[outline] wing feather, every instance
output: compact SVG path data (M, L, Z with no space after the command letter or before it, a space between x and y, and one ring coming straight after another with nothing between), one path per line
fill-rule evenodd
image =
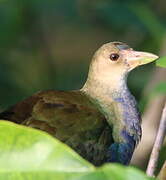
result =
M89 99L87 96L80 91L72 91L68 92L60 91L43 91L45 92L40 92L26 99L5 111L0 114L0 119L4 119L45 131L67 144L77 151L81 155L96 165L100 164L104 161L106 152L111 140L111 130L104 116ZM98 158L95 156L98 155Z

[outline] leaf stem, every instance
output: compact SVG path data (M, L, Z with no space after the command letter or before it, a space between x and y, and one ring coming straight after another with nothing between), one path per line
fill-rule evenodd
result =
M158 131L154 145L152 151L148 165L147 170L146 172L148 176L154 176L154 172L156 168L158 160L159 154L159 152L163 143L165 135L166 135L166 104L165 104L162 115L160 122L160 123Z

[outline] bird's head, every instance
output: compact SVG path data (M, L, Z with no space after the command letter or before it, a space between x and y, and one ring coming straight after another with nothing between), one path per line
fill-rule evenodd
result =
M97 72L99 77L101 74L105 74L107 76L112 76L112 75L116 76L126 74L130 71L138 66L149 63L157 59L159 57L151 53L136 51L131 48L126 44L121 42L112 42L110 43L105 44L97 50L93 58L91 65L91 70Z
M94 55L91 63L88 77L88 81L90 81L90 84L95 81L102 84L109 84L114 82L118 82L125 77L130 71L138 66L149 63L157 59L159 57L151 53L136 51L131 48L126 44L121 42L112 42L110 43L104 44L103 46L98 49Z
M131 48L126 44L121 42L112 42L110 43L104 44L102 47L97 50L94 56L93 61L96 61L96 64L102 68L103 68L103 71L106 71L110 69L110 73L113 69L118 69L120 74L120 69L124 72L128 72L137 67L138 66L149 63L157 59L159 57L151 53L136 51Z

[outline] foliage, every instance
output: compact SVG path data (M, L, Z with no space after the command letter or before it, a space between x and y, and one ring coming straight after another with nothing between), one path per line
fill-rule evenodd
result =
M59 89L63 90L76 89L80 88L86 78L90 58L95 50L103 43L114 40L123 41L129 44L134 48L139 50L150 51L157 54L163 50L163 43L166 33L166 1L162 0L149 0L145 1L141 0L130 1L112 0L95 0L91 1L87 0L73 0L69 1L65 0L23 0L2 0L0 3L0 67L0 109L7 107L32 94L37 91L48 89ZM26 137L26 141L23 149L26 149L26 145L31 149L36 146L35 137L41 141L41 135L43 139L42 143L55 144L59 147L59 141L57 142L47 135L37 131L9 124L1 123L3 130L0 134L5 133L1 139L5 139L6 145L4 141L0 141L1 150L0 151L3 155L5 146L11 143L11 152L14 152L14 144L18 143L17 150L23 143L21 139ZM12 156L14 159L6 158L0 166L0 179L10 178L9 176L22 179L24 174L30 180L32 174L37 177L48 179L49 176L53 177L56 173L51 173L49 169L43 169L47 167L39 164L39 170L35 171L35 164L30 164L31 160L38 161L34 157L30 158L31 155L26 152L26 156L29 160L27 165L31 168L23 173L18 168L18 163L21 163L21 156L17 153ZM154 65L150 65L142 66L130 73L129 78L129 87L136 98L140 103L142 92L151 76ZM72 151L60 144L60 147L64 147L64 153L69 152L74 162L76 157L78 165L80 162L80 167L87 167L87 172L77 172L78 175L86 173L94 179L96 179L103 173L105 178L109 178L106 174L108 168L114 169L113 165L104 166L96 170L94 167L77 156L73 155ZM166 91L166 85L163 81L152 91L152 95L164 94ZM128 175L128 171L138 174L136 170L115 166L122 175ZM64 179L74 176L70 173L55 172L59 175L58 179ZM166 58L164 57L157 60L157 65L161 67L165 67ZM41 148L37 147L36 151L32 150L34 155L42 152L47 146L42 145ZM15 168L9 173L7 163ZM19 165L24 168L25 163ZM57 161L53 154L53 160ZM29 147L26 142L30 141ZM111 174L116 173L113 169ZM6 169L2 166L6 164ZM44 158L42 163L45 163ZM50 158L48 163L51 163ZM73 172L75 177L76 172ZM145 104L148 102L147 98ZM46 161L48 157L46 154Z
M130 167L124 167L120 165L112 164L108 164L98 168L96 168L82 158L67 146L49 135L41 131L21 126L10 122L4 121L0 121L0 135L1 139L0 144L0 179L11 180L21 180L25 179L34 180L42 180L46 179L50 180L54 179L63 180L87 180L100 180L98 179L107 180L111 179L118 180L132 180L133 178L136 180L145 180L152 179L147 177L144 173L134 168Z
M156 61L156 64L157 66L166 68L166 56L164 56L160 58Z

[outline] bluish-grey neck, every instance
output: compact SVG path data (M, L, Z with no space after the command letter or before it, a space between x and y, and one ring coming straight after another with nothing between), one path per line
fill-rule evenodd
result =
M140 128L141 119L140 114L137 107L137 103L134 97L130 92L125 81L121 84L120 90L119 88L117 92L116 90L115 93L113 95L113 100L119 104L122 111L122 119L126 126L129 132L131 132L131 134L137 133L134 138L137 143L140 139L141 133L141 126Z
M139 141L141 133L140 122L140 117L139 113L137 109L137 104L135 99L131 93L130 92L127 86L127 74L122 75L124 76L118 76L110 78L109 81L98 81L88 81L85 85L82 90L88 95L92 98L92 100L100 110L105 116L109 124L114 126L115 130L114 129L115 138L117 137L121 137L121 132L123 137L124 135L125 137L124 129L128 132L126 133L133 135L134 140L137 142ZM117 141L121 141L123 139L117 139Z

